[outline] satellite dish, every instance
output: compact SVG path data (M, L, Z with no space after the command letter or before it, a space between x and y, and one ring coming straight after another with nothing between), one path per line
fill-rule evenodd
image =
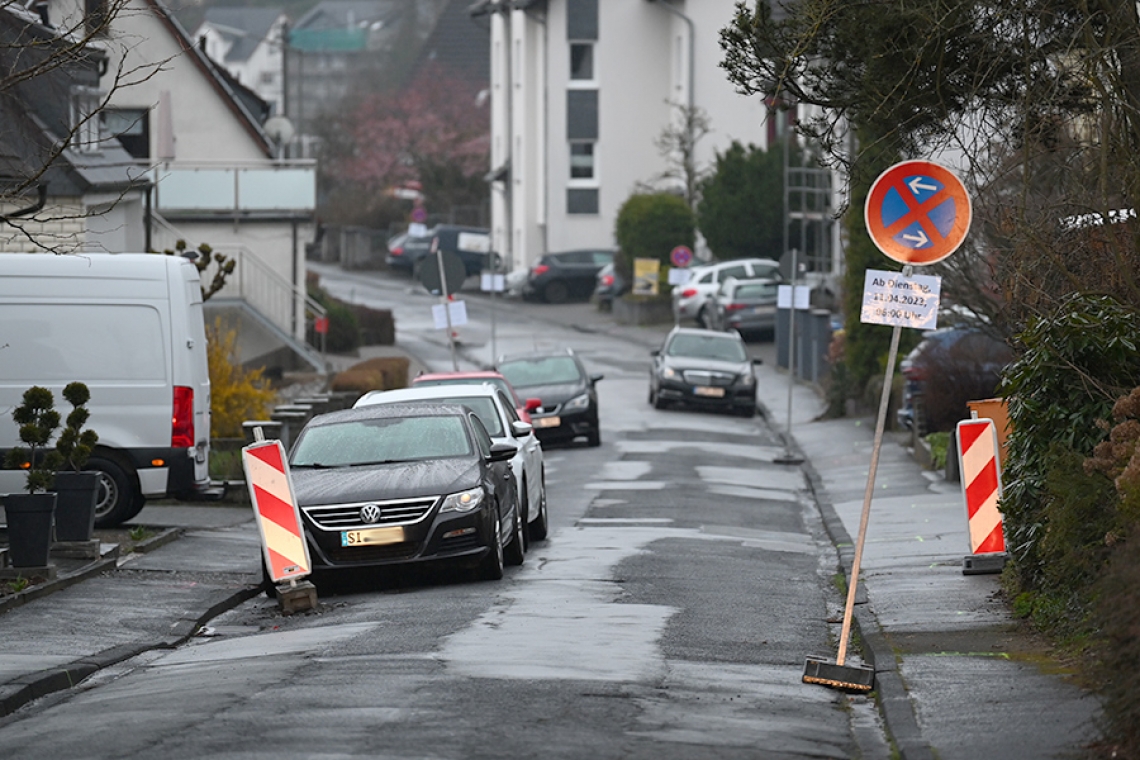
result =
M263 128L267 135L277 143L281 145L291 142L295 134L295 129L291 121L285 116L277 115L269 118L264 124Z

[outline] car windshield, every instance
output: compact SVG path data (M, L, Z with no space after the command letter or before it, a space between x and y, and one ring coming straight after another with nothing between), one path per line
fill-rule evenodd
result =
M743 362L746 358L744 347L739 341L716 335L678 334L673 337L665 351L666 355L671 356L698 358L730 362Z
M488 397L457 397L453 398L445 398L433 399L427 403L435 404L460 405L472 410L487 430L488 434L493 437L500 437L505 435L498 410L492 398Z
M290 457L291 467L341 467L471 456L472 447L461 417L450 416L417 416L352 420L307 428L299 439Z
M579 383L582 378L577 364L571 356L555 356L516 360L502 364L497 368L515 388L547 385Z
M478 385L489 384L501 391L510 398L515 398L512 386L503 378L470 378L457 377L447 378L417 379L413 381L413 386L437 386L460 385Z
M774 282L764 282L739 285L735 291L734 298L741 301L754 300L762 300L776 297L778 285Z

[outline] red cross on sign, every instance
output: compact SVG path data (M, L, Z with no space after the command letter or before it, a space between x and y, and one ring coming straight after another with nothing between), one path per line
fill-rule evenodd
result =
M972 217L971 202L963 184L952 171L935 163L915 160L895 164L880 175L872 186L865 203L865 220L868 231L874 243L885 255L903 264L924 265L933 264L949 256L962 244L969 229Z

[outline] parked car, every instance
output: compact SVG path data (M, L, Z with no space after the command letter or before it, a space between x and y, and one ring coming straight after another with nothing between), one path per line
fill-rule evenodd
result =
M599 270L607 264L613 264L615 251L611 249L584 249L545 254L530 270L523 292L524 299L540 299L548 303L562 303L570 299L588 299L594 291Z
M649 388L649 400L658 410L676 404L725 410L750 417L756 414L756 383L753 368L761 360L748 358L744 340L734 331L723 333L694 328L675 327L666 337L661 348L651 352L652 359Z
M902 428L915 429L920 435L953 430L958 421L969 418L968 401L993 397L1003 368L1013 359L1013 352L1008 344L975 327L947 327L925 333L922 341L900 361L900 371L905 379L902 400L895 417Z
M18 429L9 412L31 386L43 386L58 395L67 384L77 380L90 386L89 410L100 437L84 469L100 473L94 524L101 528L115 527L139 514L148 498L219 499L223 490L213 486L209 474L211 407L205 324L199 272L189 258L138 253L89 253L73 256L12 253L0 257L0 410L0 458L20 442ZM24 491L26 472L0 469L0 494Z
M735 278L727 278L713 300L713 315L710 326L718 330L735 330L743 335L749 333L774 331L775 327L778 281L771 279L740 280Z
M517 446L493 442L481 420L466 407L457 405L379 404L318 415L305 424L289 455L290 471L314 570L346 573L364 568L445 560L471 566L482 579L501 579L509 545L522 546L522 521L515 510L518 499L509 461L517 453Z
M628 284L616 270L615 265L611 262L598 271L596 278L596 283L593 295L593 299L601 310L606 311L612 310L613 301L624 294L628 289Z
M506 393L513 403L516 413L523 422L531 423L530 412L542 406L538 398L521 399L509 381L499 372L488 370L474 371L424 373L417 376L412 380L412 386L474 385L490 384Z
M694 319L701 327L710 327L713 312L712 301L721 284L729 278L744 279L768 278L782 281L778 261L768 259L742 259L719 262L692 268L687 282L672 289L672 304L675 320L679 325L682 320Z
M490 230L485 228L442 224L429 229L427 233L428 249L413 261L413 272L418 278L418 268L430 253L432 241L438 239L438 250L454 252L463 262L468 276L478 275L485 270L489 270L498 263L498 258L491 250Z
M408 233L402 233L388 240L387 246L386 263L389 269L406 272L410 274L414 271L415 264L430 251L431 238L413 236Z
M539 398L542 405L530 414L538 437L544 444L556 442L569 443L578 437L585 436L590 446L597 446L601 443L596 385L604 377L600 374L589 375L580 358L570 349L560 351L535 352L500 359L496 367L514 387L526 396Z
M546 537L548 522L544 472L543 451L530 423L522 421L515 411L512 399L502 390L490 384L462 384L458 385L429 385L385 391L370 391L355 402L355 407L383 404L408 403L457 404L465 406L475 413L483 423L493 442L510 444L518 447L518 452L510 461L520 501L518 507L528 529L528 538L540 540Z

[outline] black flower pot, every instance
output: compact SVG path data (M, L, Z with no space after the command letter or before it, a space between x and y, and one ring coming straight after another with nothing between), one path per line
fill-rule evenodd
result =
M12 567L46 567L48 563L52 533L52 520L56 502L56 494L48 492L31 494L10 494L4 497L9 545L9 555Z
M54 479L54 490L57 495L55 514L55 540L61 542L84 542L92 540L94 525L96 499L99 482L99 472L57 472Z

